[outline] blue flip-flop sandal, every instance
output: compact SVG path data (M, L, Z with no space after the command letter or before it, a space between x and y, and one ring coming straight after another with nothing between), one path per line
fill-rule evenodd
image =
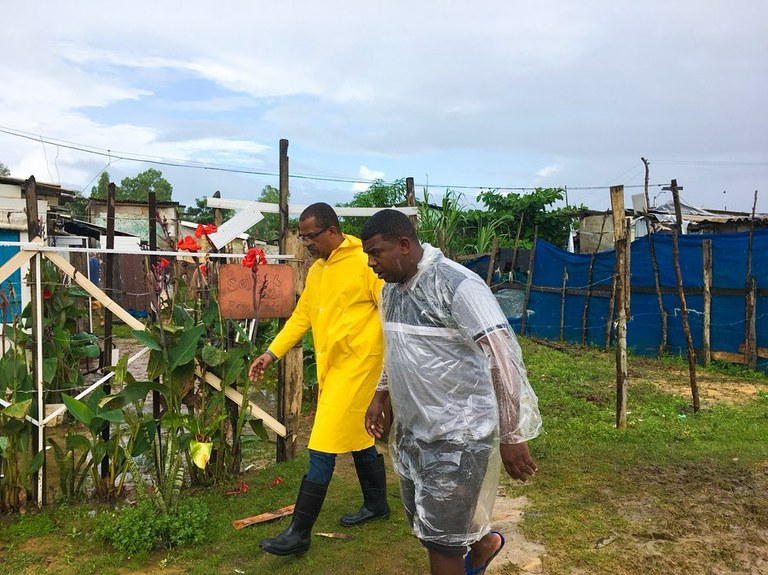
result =
M501 533L497 531L491 531L491 533L497 534L500 538L500 545L498 548L489 558L484 564L476 568L471 568L471 558L472 550L470 549L465 558L465 569L466 575L482 575L486 570L491 561L495 558L505 545L505 539Z

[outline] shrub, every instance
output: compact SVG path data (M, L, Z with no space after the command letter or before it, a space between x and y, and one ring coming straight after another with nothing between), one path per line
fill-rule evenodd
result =
M188 545L200 542L203 538L209 510L201 498L186 498L179 502L176 513L172 514L160 513L149 500L142 501L134 507L126 507L116 511L103 513L98 517L95 534L111 543L118 552L128 556L150 552L159 547L171 548L177 546Z

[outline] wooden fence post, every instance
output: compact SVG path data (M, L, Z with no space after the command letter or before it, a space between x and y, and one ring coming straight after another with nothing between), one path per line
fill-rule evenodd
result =
M287 253L288 224L289 218L288 206L289 184L289 166L288 147L289 143L287 139L280 139L279 144L279 250L283 254ZM277 417L281 424L286 424L286 363L280 360L277 364ZM276 445L276 462L282 462L288 460L287 449L288 438L277 438ZM278 322L278 331L284 327L286 320L281 318Z
M616 290L617 296L616 363L616 425L617 429L626 429L627 373L626 324L628 305L628 295L629 281L627 265L627 234L624 201L624 186L612 186L610 191L614 233Z
M532 284L535 253L537 238L537 226L534 232L533 245L529 255L529 262L526 286L523 306L521 324L521 335L525 335L525 331L527 322L527 312Z
M681 319L686 339L689 370L689 375L694 413L698 413L699 409L699 398L696 377L696 363L695 352L688 319L688 313L686 300L683 285L683 281L679 258L678 234L682 232L682 216L679 198L679 190L683 188L677 186L677 181L673 179L669 188L672 193L677 219L677 225L673 233L673 260L677 282L678 294L681 310Z
M34 285L31 294L30 304L32 316L32 339L35 343L35 350L32 371L38 402L37 425L33 431L32 444L32 452L33 456L45 451L45 427L42 423L45 412L45 401L43 385L42 314L41 304L42 300L41 274L42 258L40 253L29 260L29 273ZM39 221L36 181L33 175L23 183L26 204L27 220L27 240L31 241L42 236L43 227ZM47 502L47 476L45 457L43 464L36 474L32 489L33 497L40 507Z
M703 268L703 322L702 345L703 361L705 366L709 365L711 361L711 297L712 275L712 239L704 239L702 246Z
M288 351L283 360L285 373L283 398L284 410L284 423L286 427L285 448L285 459L293 459L297 454L298 446L297 441L299 429L304 380L302 341ZM294 254L295 258L291 264L294 270L294 290L297 299L303 290L306 276L305 256L306 252L304 245L298 238L298 232L292 230L287 234L286 253Z

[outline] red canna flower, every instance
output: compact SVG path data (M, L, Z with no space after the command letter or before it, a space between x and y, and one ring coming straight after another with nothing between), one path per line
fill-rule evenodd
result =
M48 288L44 288L43 293L44 300L45 299L49 299L52 297L52 293Z
M185 250L193 252L197 252L200 248L199 244L190 236L186 236L178 242L177 247L178 250Z
M195 237L200 238L204 235L209 235L217 231L217 226L210 224L204 224L200 223L197 227L194 233Z
M243 259L243 266L252 269L259 266L267 263L265 254L262 249L256 248L250 248Z
M170 266L170 262L166 259L162 257L161 257L159 261L159 264L160 268L165 268Z
M199 268L200 272L203 277L207 277L207 266L204 264L203 264L199 266Z

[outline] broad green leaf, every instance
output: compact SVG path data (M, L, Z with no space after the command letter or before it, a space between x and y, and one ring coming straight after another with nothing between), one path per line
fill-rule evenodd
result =
M77 357L83 357L96 358L100 357L101 353L99 346L94 344L89 344L91 345L78 346L71 349L72 356Z
M98 417L111 422L116 423L124 423L125 421L123 413L121 409L117 409L97 413Z
M131 332L138 341L144 346L149 348L153 350L158 350L158 351L162 349L160 342L149 332L145 330L131 330Z
M147 368L147 379L155 379L161 376L167 369L168 365L163 355L163 352L158 350L151 350Z
M228 352L207 344L203 347L202 354L202 359L205 364L212 367L220 365L226 361L228 357Z
M6 407L0 411L4 415L19 420L23 420L27 416L33 400L29 399L23 401L14 403Z
M53 339L55 344L59 351L68 350L70 346L70 335L68 331L59 326L55 326L52 331L53 335Z
M27 474L31 475L35 474L40 468L43 464L45 455L45 450L38 452L35 456L30 462L27 469Z
M224 372L221 379L221 384L222 388L227 387L238 380L242 373L244 366L242 359L235 359L237 360L227 362L224 367Z
M5 455L5 451L7 447L8 441L8 437L4 436L0 436L0 452L4 457Z
M177 367L191 362L194 357L200 339L205 329L205 324L199 324L194 327L184 332L178 342L173 348L168 350L169 370L172 371Z
M43 359L43 379L46 384L50 385L53 381L56 375L59 359L58 357L48 357Z
M66 444L67 448L71 450L88 451L90 448L90 443L88 439L84 436L79 434L68 434L66 438Z
M264 441L269 441L269 437L264 425L263 419L249 419L249 424L255 434L259 437Z
M95 415L94 411L87 405L81 401L74 398L65 393L62 393L62 399L68 410L77 420L86 425L90 426L91 423Z

